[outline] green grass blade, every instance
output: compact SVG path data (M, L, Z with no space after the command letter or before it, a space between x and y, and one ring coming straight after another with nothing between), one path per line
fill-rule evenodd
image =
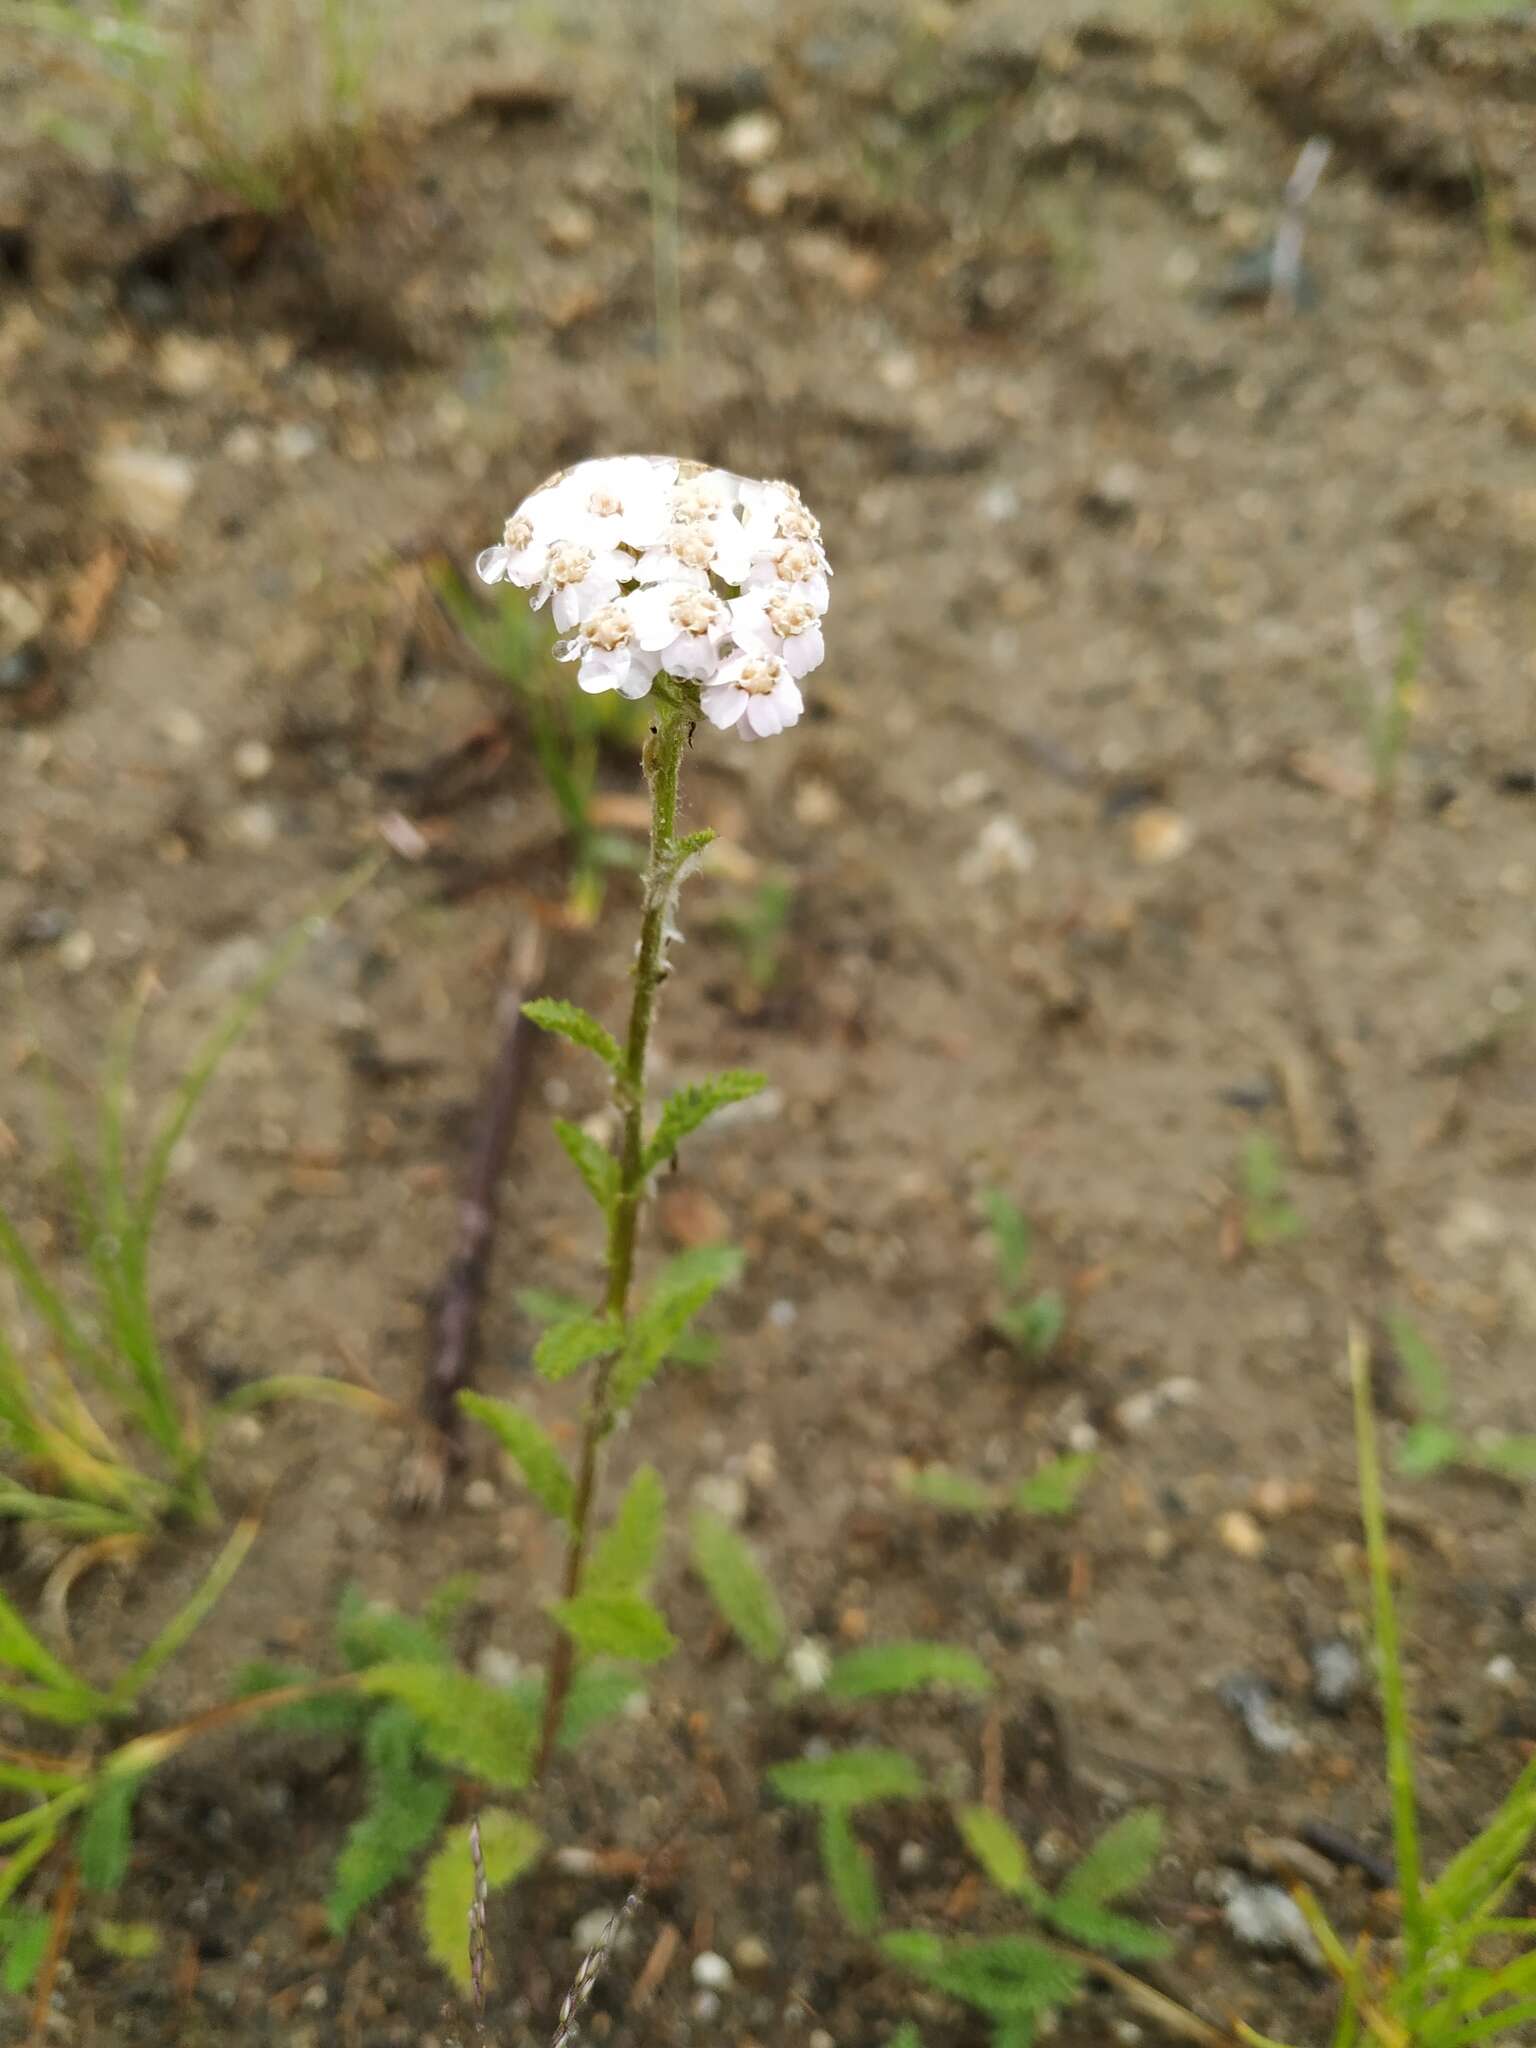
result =
M1427 1891L1427 1904L1436 1921L1455 1928L1486 1908L1517 1866L1536 1828L1536 1758L1529 1762L1488 1824L1448 1864Z
M58 1822L80 1807L88 1797L88 1786L81 1785L62 1792L41 1805L0 1822L0 1844L23 1840L40 1828L52 1833ZM5 1896L3 1886L10 1873L8 1867L0 1876L0 1899Z
M1361 1331L1353 1329L1349 1346L1361 1504L1371 1587L1376 1664L1385 1732L1398 1887L1402 1903L1406 1974L1412 1976L1426 1962L1430 1933L1424 1898L1411 1736L1400 1641L1388 1551L1386 1520L1369 1377L1368 1347Z
M1445 2048L1471 2048L1480 2041L1514 2040L1513 2028L1536 2021L1536 2000L1529 2000L1481 2018L1449 2037Z
M89 1538L107 1535L139 1533L142 1522L130 1513L100 1505L37 1492L0 1477L0 1518L50 1527L66 1535Z
M200 1586L151 1645L127 1669L112 1687L111 1698L117 1707L127 1707L159 1669L175 1655L216 1606L254 1542L259 1526L254 1518L246 1518L237 1527Z
M65 1693L77 1694L87 1690L80 1679L56 1658L26 1625L14 1607L0 1593L0 1664L39 1682L50 1689Z
M44 1807L35 1809L25 1817L35 1826L36 1832L0 1866L0 1907L5 1906L20 1889L26 1879L52 1848L59 1824L67 1815Z
M71 1359L95 1380L120 1392L123 1380L113 1370L110 1360L85 1335L59 1293L48 1283L6 1213L0 1208L0 1259L10 1270L22 1294Z

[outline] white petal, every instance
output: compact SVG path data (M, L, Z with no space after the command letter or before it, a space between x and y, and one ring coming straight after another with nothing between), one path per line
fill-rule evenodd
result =
M730 687L709 687L702 692L700 702L706 718L719 729L728 729L740 720L748 702L745 693Z
M825 655L824 635L819 625L814 625L801 633L785 639L778 651L792 677L801 678L820 665Z
M772 736L782 731L784 722L775 702L776 692L766 696L752 696L747 703L746 716L747 721L754 731L761 736Z
M720 651L711 636L680 635L661 657L659 665L680 679L706 683L713 679L720 665Z
M627 602L638 645L648 652L657 652L667 647L676 636L677 629L670 616L670 605L675 591L664 584L650 586L635 592Z
M637 699L647 695L654 680L657 665L648 657L631 655L625 675L617 685L626 698Z
M804 698L797 684L790 676L785 676L778 684L769 700L775 705L781 720L781 730L786 729L798 722L804 710Z
M715 523L712 531L716 546L715 571L725 582L739 585L745 582L752 563L752 548L745 530L733 520L726 519Z
M584 585L570 585L553 592L552 616L557 629L568 632L581 622L581 595Z

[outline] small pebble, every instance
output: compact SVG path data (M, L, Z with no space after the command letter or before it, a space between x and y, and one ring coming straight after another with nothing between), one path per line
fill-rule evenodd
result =
M911 1876L919 1875L928 1867L929 1851L923 1843L914 1839L909 1839L901 1844L898 1853L898 1866L903 1874Z
M725 1957L714 1951L703 1951L693 1959L690 1973L695 1984L716 1991L722 1991L730 1988L734 1981L734 1974L731 1964Z
M264 441L260 430L249 423L239 425L232 429L223 443L223 453L228 460L242 467L249 467L260 461L264 451Z
M706 1474L694 1483L691 1492L694 1503L714 1513L731 1527L738 1527L744 1520L748 1504L748 1491L745 1481L733 1474Z
M812 2031L807 2039L807 2048L836 2048L836 2044L832 2035L824 2029L818 2028Z
M521 1659L514 1653L495 1645L487 1644L481 1648L475 1660L475 1674L487 1683L500 1689L509 1689L523 1677L525 1668Z
M278 816L271 806L259 802L237 808L230 821L233 836L249 847L259 850L270 848L277 840L280 828Z
M804 1636L790 1650L786 1659L786 1670L794 1685L801 1691L807 1693L818 1692L825 1687L832 1668L832 1656L825 1644L814 1638Z
M1301 1910L1290 1893L1273 1884L1254 1884L1232 1873L1225 1873L1218 1888L1227 1925L1237 1940L1250 1947L1271 1952L1290 1952L1313 1967L1322 1962L1316 1942Z
M697 1992L691 2002L690 2010L695 2018L708 2022L717 2018L721 2009L721 2000L713 1990L705 1989Z
M274 437L274 450L280 460L292 464L303 462L315 454L321 446L321 436L312 426L290 421L279 427Z
M264 780L272 769L275 760L271 747L263 741L254 739L243 742L235 749L232 759L233 772L241 783L251 784Z
M542 233L546 246L554 253L569 254L578 253L590 247L596 238L597 222L590 210L574 202L559 205L551 209L542 222Z
M56 956L64 972L74 975L82 974L90 967L95 957L96 943L92 934L86 929L78 929L71 932L59 942Z
M776 1329L787 1329L794 1326L798 1318L798 1307L791 1299L778 1299L771 1304L767 1313L767 1321Z
M1279 1755L1296 1753L1305 1747L1303 1739L1295 1728L1275 1711L1271 1690L1263 1680L1249 1674L1237 1674L1220 1683L1219 1696L1242 1720L1250 1738L1258 1748L1270 1754Z
M1194 829L1188 820L1179 813L1162 806L1150 806L1137 812L1132 821L1130 833L1133 855L1143 865L1158 865L1170 862L1184 855L1194 843Z
M1242 1510L1230 1510L1220 1517L1217 1524L1217 1533L1223 1545L1235 1555L1253 1561L1262 1555L1266 1547L1266 1537L1254 1517Z
M1364 1679L1364 1666L1354 1647L1343 1638L1331 1638L1312 1644L1308 1653L1312 1671L1312 1696L1315 1704L1326 1713L1344 1712L1359 1693Z
M778 1466L775 1448L771 1442L760 1440L751 1445L741 1459L741 1472L749 1486L760 1492L772 1491L778 1481Z
M1249 1859L1255 1869L1270 1877L1305 1883L1314 1890L1327 1889L1337 1880L1337 1867L1316 1850L1304 1843L1288 1837L1269 1836L1255 1831L1245 1836L1245 1845Z
M158 715L157 722L160 731L172 744L186 751L193 751L203 743L205 735L203 724L188 708L173 705L165 707Z
M764 109L756 109L741 114L727 124L720 136L722 150L732 162L743 168L751 169L760 167L777 151L782 139L782 125L776 116Z
M195 486L195 472L191 463L180 457L145 448L126 447L106 450L96 458L91 473L104 510L150 537L165 537L180 523Z
M1499 1654L1489 1660L1484 1670L1484 1676L1490 1682L1498 1686L1509 1689L1518 1687L1518 1671L1513 1659L1507 1655Z
M1010 876L1020 876L1029 872L1036 860L1036 844L1013 817L999 814L988 820L971 848L959 863L958 877L965 886L975 887Z
M752 1974L768 1969L772 1960L772 1954L766 1943L756 1935L748 1934L735 1943L732 1953L736 1968L746 1974Z
M489 1512L499 1504L497 1490L493 1482L486 1478L480 1477L470 1480L464 1490L464 1501L466 1506L477 1512Z

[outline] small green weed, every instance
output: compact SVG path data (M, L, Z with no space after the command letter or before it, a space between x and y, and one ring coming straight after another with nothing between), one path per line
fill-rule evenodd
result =
M1409 1708L1396 1611L1365 1339L1358 1331L1351 1336L1350 1355L1362 1514L1366 1543L1376 1660L1385 1731L1387 1777L1391 1800L1400 1920L1394 1939L1377 1943L1366 1937L1351 1949L1333 1927L1316 1899L1303 1889L1297 1899L1344 1994L1331 2048L1474 2048L1477 2043L1519 2040L1536 2020L1536 1920L1505 1911L1536 1836L1536 1760L1529 1762L1487 1824L1430 1880L1424 1873ZM1239 2028L1253 2048L1284 2048L1246 2027Z
M1451 1381L1441 1358L1407 1318L1396 1314L1388 1319L1394 1350L1411 1386L1418 1414L1399 1445L1396 1458L1397 1470L1406 1477L1423 1477L1455 1464L1490 1471L1518 1480L1536 1479L1536 1434L1488 1433L1471 1437L1454 1426Z
M910 1497L945 1512L979 1518L1012 1512L1026 1516L1060 1518L1072 1514L1097 1462L1092 1452L1066 1454L1050 1459L1023 1480L992 1483L941 1464L928 1465L909 1476L904 1488Z
M881 1933L885 1911L874 1861L855 1829L858 1816L879 1805L932 1803L936 1794L916 1761L899 1748L846 1745L771 1766L766 1781L777 1797L814 1815L823 1876L845 1922L856 1935L879 1939L886 1956L928 1984L985 2015L1004 2048L1033 2040L1033 2026L1047 2011L1072 2002L1100 1953L1145 1961L1165 1956L1172 1945L1158 1931L1114 1909L1113 1902L1142 1883L1156 1859L1162 1826L1155 1812L1129 1813L1102 1836L1052 1893L1036 1880L1025 1845L1001 1815L982 1805L961 1804L952 1809L956 1829L998 1889L1027 1908L1036 1924L1030 1934L975 1939L947 1937L915 1929ZM872 1644L851 1650L825 1665L820 1694L838 1709L936 1691L956 1699L986 1700L995 1690L992 1675L978 1658L961 1646L916 1640ZM785 1670L781 1689L808 1705L787 1650L788 1634L776 1594L743 1538L713 1515L700 1514L693 1525L694 1564L735 1635L762 1665Z
M34 1327L0 1325L0 1517L45 1524L67 1539L141 1535L177 1518L208 1524L216 1515L203 1470L210 1436L237 1411L260 1401L301 1393L364 1406L372 1397L341 1383L293 1376L258 1383L199 1414L178 1391L155 1327L150 1280L154 1235L174 1154L222 1063L316 934L377 869L371 860L353 872L320 913L304 920L276 947L266 968L220 1017L137 1147L132 1129L130 1080L143 996L130 1008L104 1072L93 1152L86 1158L70 1135L62 1137L67 1177L89 1277L89 1307L80 1307L34 1256L17 1224L0 1209L0 1271L8 1273Z
M130 146L150 165L173 162L254 209L275 212L295 204L323 206L336 204L358 179L373 138L374 118L369 80L378 32L369 0L276 0L252 13L232 49L216 47L221 24L208 0L197 0L189 23L163 26L153 19L149 0L109 0L94 8L73 0L21 0L17 19L42 48L79 67L88 83L120 107ZM93 158L101 152L99 123L55 125L57 139Z
M1248 1136L1240 1156L1239 1173L1243 1238L1250 1249L1258 1250L1293 1241L1304 1234L1305 1223L1290 1198L1280 1154L1273 1140L1259 1131Z
M137 1738L100 1754L97 1743L112 1723L132 1716L146 1687L177 1654L219 1602L255 1540L256 1524L248 1520L237 1527L198 1589L145 1650L104 1690L83 1680L32 1632L11 1604L0 1595L0 1704L33 1721L88 1733L85 1748L60 1757L0 1745L0 1803L9 1809L0 1820L0 1844L9 1852L0 1867L0 1982L10 1993L23 1993L43 1959L50 1916L30 1901L30 1881L55 1849L89 1894L108 1895L118 1887L129 1863L135 1801L145 1779L197 1732L195 1723Z
M986 1218L992 1236L1003 1304L991 1317L991 1327L1023 1356L1039 1361L1049 1357L1061 1340L1066 1326L1066 1303L1059 1290L1029 1291L1034 1257L1033 1231L1025 1216L1006 1194L990 1189L982 1195Z

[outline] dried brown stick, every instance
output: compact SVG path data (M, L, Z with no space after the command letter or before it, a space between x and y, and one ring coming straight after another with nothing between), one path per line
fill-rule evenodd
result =
M472 1385L478 1359L481 1319L497 1219L499 1191L528 1075L531 1043L537 1032L522 1014L522 1005L538 993L546 965L545 935L534 923L512 944L496 1011L497 1053L483 1093L458 1219L457 1240L437 1290L430 1352L422 1394L422 1411L432 1436L412 1454L400 1482L401 1497L416 1507L434 1505L441 1497L448 1471L463 1462L459 1392Z

